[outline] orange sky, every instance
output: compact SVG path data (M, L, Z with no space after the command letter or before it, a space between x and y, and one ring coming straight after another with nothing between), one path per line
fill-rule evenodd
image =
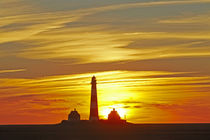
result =
M57 123L67 118L69 112L75 108L80 112L82 119L88 119L90 100L90 81L92 76L96 75L98 82L98 98L100 118L105 119L110 110L114 107L118 110L122 118L126 117L129 122L138 123L173 123L210 122L210 23L210 0L160 0L156 1L148 0L103 0L99 1L93 0L50 0L0 0L0 111L0 124L34 124Z

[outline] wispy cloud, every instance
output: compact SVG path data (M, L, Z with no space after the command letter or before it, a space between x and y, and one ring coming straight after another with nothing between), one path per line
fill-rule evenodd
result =
M159 1L141 2L125 3L113 5L110 5L101 7L86 9L83 10L90 13L88 14L94 14L94 13L107 11L114 10L124 9L133 8L147 7L156 6L173 5L193 4L206 3L210 3L210 0L183 0L181 1L177 0L174 0L170 1Z
M27 71L32 78L24 78L6 77L0 79L0 105L5 107L0 109L1 113L7 116L0 118L2 120L14 118L14 114L20 117L22 122L27 114L29 123L32 115L40 116L44 115L47 123L58 122L66 116L71 108L78 107L84 118L88 118L88 111L90 91L90 78L93 74L97 76L98 80L99 101L100 109L116 105L120 108L124 108L127 112L128 117L133 121L138 122L144 121L148 122L153 121L159 122L177 120L171 117L177 116L192 115L189 111L194 111L194 108L188 108L194 100L199 99L205 103L196 102L195 110L202 114L209 105L209 100L210 84L210 78L208 74L196 73L192 73L192 67L194 68L207 63L210 55L210 37L208 12L205 16L197 13L195 17L185 16L172 16L165 7L169 6L171 7L202 4L209 4L210 0L177 0L173 1L125 2L96 7L62 11L42 9L25 0L0 0L0 57L4 57L5 62L2 67L1 74L20 72ZM154 18L148 16L142 12L143 16L132 14L132 10L146 9L151 10L152 7L161 8L167 15L162 14ZM204 57L205 55L207 59L198 60L197 65L194 65L194 60L180 64L176 63L167 59L167 63L160 63L163 61L154 61L152 60L163 58L183 58L187 57L194 58ZM34 69L28 72L28 68L24 69L9 69L10 65L11 57L14 57L13 63L18 65L20 60L22 65L24 66L33 61L33 64L44 62L37 67L31 64L29 69ZM154 62L165 71L123 71L120 69L130 69L130 66L135 70L143 69L144 64L149 65L150 70L154 68ZM180 68L179 71L187 71L189 72L168 72L167 69L173 64ZM55 72L59 66L60 73L64 70L67 75L57 75L50 73L52 64ZM142 61L141 65L137 63L127 66L124 62L131 61L148 60L152 61ZM69 75L74 66L78 68L74 70L83 69L82 73ZM175 15L183 15L188 12L186 8L184 11L176 11ZM35 72L53 76L35 77ZM111 69L116 71L96 72L96 65L102 71ZM117 63L123 62L120 67L110 68ZM134 112L141 115L137 116L142 120L136 120ZM183 108L189 110L186 114L182 112ZM173 112L173 109L178 109L178 112ZM173 71L178 69L169 68ZM176 104L181 101L183 104ZM36 122L41 121L40 117ZM69 67L64 67L67 63ZM195 117L190 119L195 121ZM110 12L116 12L111 15ZM172 23L177 26L171 26ZM17 68L26 68L20 66ZM192 12L191 16L196 12ZM44 64L46 69L42 67Z
M71 108L78 108L83 114L84 118L88 117L88 112L90 92L90 86L89 82L92 75L96 75L98 80L98 96L100 112L101 117L105 117L104 110L109 109L114 106L118 107L120 109L124 109L127 113L128 118L135 121L135 115L132 113L138 109L141 111L149 109L153 114L153 116L158 117L158 113L151 110L155 109L160 109L164 112L170 112L175 107L169 105L180 101L180 99L185 102L185 99L196 99L199 93L199 96L208 98L210 95L205 93L210 91L210 77L206 76L194 77L189 73L154 71L106 71L108 72L89 73L69 75L51 76L42 78L28 79L0 79L1 84L0 87L0 96L1 104L5 107L0 110L2 112L12 108L13 112L20 115L37 113L45 112L44 116L48 116L54 114L55 118L48 122L58 122L60 121L58 116L65 117ZM142 112L140 116L152 115ZM146 121L155 121L153 117ZM201 85L195 83L204 83Z
M30 40L31 35L32 36L34 36L43 32L54 29L62 27L64 23L68 23L74 21L78 18L72 15L65 16L61 16L63 15L62 13L58 14L49 13L46 13L42 14L33 14L17 16L12 17L8 17L2 18L2 20L0 24L2 27L0 30L2 30L1 35L2 36L1 39L0 43L25 40ZM15 27L17 28L13 30L8 32L5 29L7 24L11 26L9 28ZM16 27L18 26L22 27L19 29Z
M0 74L6 73L10 73L19 72L26 71L26 69L13 69L9 70L0 70Z
M26 0L1 0L0 3L0 17L4 17L18 15L33 13L40 10L37 6L35 9L35 6L33 4Z
M165 19L159 20L159 23L172 24L209 24L210 22L210 18L209 16L210 14L204 14L206 15L202 15L194 16L195 15L190 16L174 17L170 19Z
M115 61L139 60L148 59L170 57L199 56L209 56L209 48L203 49L190 49L182 45L175 48L169 44L167 48L158 48L161 50L140 50L128 48L129 45L139 39L149 39L153 40L160 39L187 39L185 40L194 39L209 39L209 32L193 33L188 33L156 32L126 32L111 30L109 30L109 25L88 26L84 27L75 27L67 26L67 24L72 23L79 22L83 17L97 13L106 11L141 7L166 5L183 4L209 3L209 0L188 0L186 1L166 1L146 2L128 3L85 9L81 9L70 11L58 11L47 13L24 13L21 15L10 16L1 18L0 27L1 25L0 32L1 38L0 42L4 47L4 43L17 41L23 43L23 44L27 42L25 49L20 49L17 53L13 54L15 56L33 59L48 59L52 60L65 59L71 59L78 63L112 62ZM8 54L5 52L4 56Z
M69 31L65 29L59 31L54 33L48 33L34 38L45 41L43 40L51 40L50 42L41 44L37 44L37 47L25 49L18 55L22 57L34 59L75 59L79 63L107 62L117 61L134 60L139 60L159 58L174 57L197 56L209 56L209 46L205 46L200 48L192 48L189 46L195 46L203 42L193 42L177 44L174 45L168 44L164 46L160 46L154 45L155 49L152 47L147 47L143 48L137 44L132 48L127 46L136 42L140 38L141 40L144 39L156 40L161 39L169 39L190 40L197 39L195 40L208 39L209 37L208 33L195 34L189 33L184 34L182 33L158 32L147 32L123 33L111 31L106 31L106 28L102 29L98 29L93 27L86 27L75 31ZM63 35L56 35L60 33Z

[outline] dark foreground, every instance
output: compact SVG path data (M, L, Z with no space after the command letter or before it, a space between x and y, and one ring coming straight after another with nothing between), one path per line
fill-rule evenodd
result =
M210 124L140 124L136 125L132 124L123 125L103 124L73 124L69 125L31 125L25 126L27 125L11 126L0 126L0 140L86 140L90 139L95 140L154 140L210 140Z

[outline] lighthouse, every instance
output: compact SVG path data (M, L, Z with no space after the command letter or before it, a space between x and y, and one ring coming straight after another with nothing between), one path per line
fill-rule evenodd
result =
M92 77L91 86L91 98L90 109L90 113L89 120L92 121L97 121L99 120L98 111L97 95L96 77L94 76Z

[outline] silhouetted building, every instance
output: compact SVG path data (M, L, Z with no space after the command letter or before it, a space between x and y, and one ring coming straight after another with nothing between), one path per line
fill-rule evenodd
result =
M113 109L108 116L108 120L111 121L116 121L121 120L120 116L116 110L115 109L114 107Z
M115 108L112 110L108 116L108 120L99 120L98 110L97 93L97 88L96 77L94 76L92 77L91 86L91 97L90 108L90 112L89 121L87 120L80 120L80 115L75 108L73 112L72 110L68 116L68 120L64 120L60 123L63 125L69 125L73 124L82 125L88 125L92 124L93 121L95 125L95 122L105 124L127 124L126 120L122 120L120 117L120 116L116 110L115 109Z
M111 123L122 124L126 124L126 120L122 120L120 117L120 116L116 110L115 109L114 107L113 110L109 113L108 118L108 122Z
M75 108L73 112L72 110L68 117L68 121L79 121L80 119L80 115L76 110Z
M97 121L99 120L98 111L97 95L96 77L94 76L92 77L91 86L92 84L91 89L91 100L90 109L90 113L89 120L92 121Z

